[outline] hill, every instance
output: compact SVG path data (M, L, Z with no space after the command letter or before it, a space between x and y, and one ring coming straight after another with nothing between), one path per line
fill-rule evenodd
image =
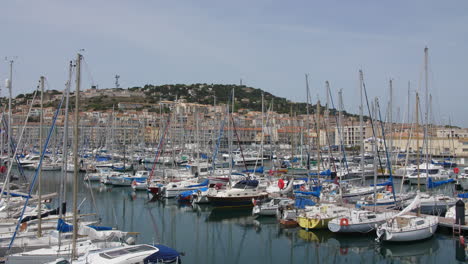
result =
M179 99L190 103L211 104L225 104L229 101L233 88L236 100L235 110L244 109L255 111L261 111L261 100L263 92L266 110L273 103L273 111L280 113L287 113L306 114L306 103L301 103L293 102L285 98L279 97L257 88L249 87L244 85L224 84L214 84L198 83L196 84L175 84L153 85L148 84L141 87L133 87L126 89L118 88L97 90L95 95L82 100L82 106L84 110L93 110L97 111L110 109L120 103L141 103L145 109L145 104L156 104L162 101L173 101ZM21 94L17 96L15 101L22 101L33 98L33 93L28 94ZM46 98L51 98L51 95L56 95L61 93L55 90L48 90ZM57 106L59 99L47 101L46 106ZM309 105L309 113L315 113L316 109L316 105ZM337 112L333 109L329 110L332 115ZM354 115L344 112L344 116L354 116ZM321 112L323 113L324 107L322 103ZM72 105L74 100L69 100Z

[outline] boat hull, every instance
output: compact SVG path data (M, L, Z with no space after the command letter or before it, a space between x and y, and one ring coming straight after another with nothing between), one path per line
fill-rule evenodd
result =
M256 196L252 196L232 197L225 197L207 196L208 200L209 200L210 204L216 207L250 207L254 206L252 202L253 199L262 199L267 197L267 195L260 195Z
M404 231L399 231L395 232L384 229L379 229L377 230L377 234L379 237L382 236L383 241L396 242L405 242L416 241L426 239L430 237L436 232L438 226L438 222L427 227L420 229L416 230Z
M313 218L301 217L297 217L297 221L300 227L306 229L306 230L315 229L323 229L328 228L328 223L333 219L331 218L323 218L325 219L319 218Z
M328 223L328 229L333 232L338 233L368 233L373 231L376 227L376 225L383 223L383 221L377 222L373 222L354 224L350 223L349 225L340 225L340 223L336 223L332 221Z

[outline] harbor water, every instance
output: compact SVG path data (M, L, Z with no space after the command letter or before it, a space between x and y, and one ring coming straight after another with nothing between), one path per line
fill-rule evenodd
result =
M298 228L282 229L275 218L254 218L250 209L215 209L209 206L194 206L180 203L174 199L151 200L146 192L132 192L132 188L122 187L110 187L97 183L90 183L79 180L79 194L80 214L96 213L102 225L115 227L124 231L138 232L137 243L162 243L184 253L183 263L227 264L250 263L457 263L457 240L449 231L441 229L431 239L416 243L400 244L376 243L374 234L360 235L336 235L327 230L309 231ZM56 192L60 183L61 172L44 171L43 174L42 187L45 192ZM71 208L72 174L68 174L67 186L68 208ZM450 192L453 186L449 185L443 192ZM85 174L80 174L81 180Z

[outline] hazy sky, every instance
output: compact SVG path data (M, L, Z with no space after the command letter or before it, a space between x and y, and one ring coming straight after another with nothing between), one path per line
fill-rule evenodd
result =
M114 75L119 74L122 87L142 86L146 84L191 83L238 83L241 77L246 84L295 101L305 101L305 73L309 74L313 99L325 100L324 81L330 80L336 104L338 89L343 89L345 109L352 112L358 112L358 70L362 67L369 96L378 96L382 106L388 102L388 79L394 79L395 107L400 106L402 116L406 114L407 84L411 80L413 106L415 90L424 88L422 81L424 47L428 45L430 56L430 91L433 96L434 119L439 123L448 123L449 116L454 124L468 127L467 107L468 91L468 1L395 0L391 1L265 1L261 0L211 1L121 1L117 0L45 1L16 1L2 1L0 20L0 78L5 79L8 75L8 65L2 58L6 56L16 56L14 75L14 95L33 91L41 74L47 77L49 89L62 90L67 77L67 65L80 49L85 49L84 86L88 87L93 83L102 88L114 87ZM2 95L6 94L1 81Z

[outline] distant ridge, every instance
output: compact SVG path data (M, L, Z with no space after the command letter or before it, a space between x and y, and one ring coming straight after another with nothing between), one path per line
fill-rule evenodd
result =
M306 103L293 102L285 98L276 96L261 89L250 87L243 85L194 83L196 84L174 84L154 85L148 84L141 87L131 87L127 89L120 88L98 89L84 100L82 106L84 110L92 110L99 111L111 109L119 103L129 103L156 104L162 101L169 101L180 100L185 102L212 105L216 102L217 105L227 103L234 88L236 101L235 110L244 109L252 111L261 111L261 98L263 92L264 96L265 110L267 110L273 101L273 111L282 114L288 114L292 113L297 115L306 114ZM27 94L19 94L15 99L32 99L33 93ZM52 100L45 104L45 107L58 105L58 99ZM62 93L56 90L49 90L45 92L49 95L56 95ZM316 105L309 105L309 111L311 114L316 112ZM330 114L333 115L337 112L335 109L330 109ZM356 116L343 111L344 116ZM322 102L321 114L325 109Z

